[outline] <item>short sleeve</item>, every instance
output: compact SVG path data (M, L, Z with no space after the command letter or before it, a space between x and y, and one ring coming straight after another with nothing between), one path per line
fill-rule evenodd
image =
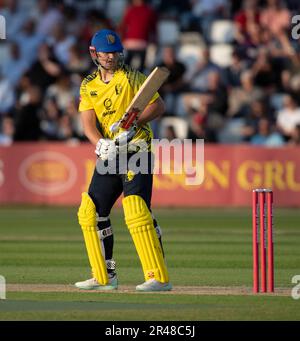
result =
M94 107L88 95L85 82L83 81L80 88L80 97L79 108L79 112L85 111L87 110L94 109Z

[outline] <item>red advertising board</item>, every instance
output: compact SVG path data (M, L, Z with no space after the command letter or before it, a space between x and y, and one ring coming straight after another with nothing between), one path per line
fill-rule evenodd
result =
M300 207L300 149L296 147L274 148L261 148L243 145L226 146L214 145L205 145L204 152L204 179L201 183L186 181L192 176L185 174L154 174L153 206L251 206L251 189L256 188L272 188L274 192L274 200L276 206ZM79 205L82 191L86 191L95 167L95 159L93 147L89 144L82 144L73 146L57 143L39 143L35 144L14 144L13 146L0 148L0 204L21 203L68 205Z

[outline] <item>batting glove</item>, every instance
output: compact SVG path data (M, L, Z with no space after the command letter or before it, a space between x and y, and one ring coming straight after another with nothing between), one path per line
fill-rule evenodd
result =
M118 135L116 136L115 141L114 139L116 145L120 147L126 146L134 137L137 131L137 127L136 125L132 125L128 130L122 132Z
M99 158L100 157L103 161L108 160L113 160L116 156L117 150L116 145L114 141L109 139L105 139L101 138L97 143L96 147L95 152Z

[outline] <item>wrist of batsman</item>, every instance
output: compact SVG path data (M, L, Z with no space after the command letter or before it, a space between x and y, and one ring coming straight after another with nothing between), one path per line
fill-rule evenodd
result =
M137 130L137 126L135 125L134 125L127 130L122 132L118 135L116 137L114 141L117 146L122 146L126 145L133 139L136 134Z

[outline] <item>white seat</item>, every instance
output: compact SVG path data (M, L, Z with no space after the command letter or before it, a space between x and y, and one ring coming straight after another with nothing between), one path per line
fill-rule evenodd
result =
M6 39L6 21L5 17L0 15L0 37L1 41L2 39Z
M177 44L179 37L179 32L180 32L178 23L174 20L166 19L161 19L163 20L159 20L157 27L158 37L158 41L159 45L173 45Z
M200 33L191 31L192 32L181 32L179 38L181 46L182 45L190 44L191 45L204 46L205 44L203 39Z
M214 21L211 27L210 38L211 42L214 43L220 43L224 44L233 42L234 38L234 25L232 21L226 20L217 20L215 21Z
M232 56L233 48L231 45L227 44L215 44L210 47L210 60L221 67L228 67L232 62Z
M158 55L158 50L156 45L152 43L151 43L149 44L148 44L146 52L145 65L147 69L152 69L156 63Z
M194 68L195 64L199 62L202 58L203 54L203 50L200 46L196 45L189 44L185 44L180 46L178 51L177 53L177 57L180 62L184 63L187 69L187 70L191 70Z
M159 135L163 138L165 137L165 129L170 126L174 128L175 133L176 137L180 139L184 139L187 138L188 129L188 125L187 121L181 118L177 117L166 117L161 120L160 125L160 131Z

